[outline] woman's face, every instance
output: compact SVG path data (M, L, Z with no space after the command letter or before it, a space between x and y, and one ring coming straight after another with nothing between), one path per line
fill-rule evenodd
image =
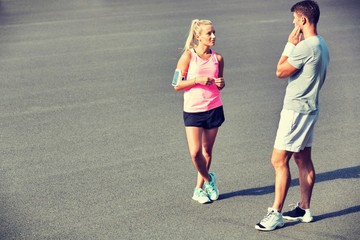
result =
M215 44L216 35L215 37L215 31L212 25L203 25L202 28L202 30L200 34L197 39L200 45L201 44L202 44L206 46L214 46Z

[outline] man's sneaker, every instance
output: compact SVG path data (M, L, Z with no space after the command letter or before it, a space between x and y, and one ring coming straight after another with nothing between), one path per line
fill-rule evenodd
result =
M206 192L202 189L200 188L196 188L195 187L194 192L192 199L196 201L197 201L202 204L206 203L211 202L211 201L208 196Z
M272 208L268 208L268 212L267 214L259 223L255 225L255 229L262 231L270 231L275 229L279 227L283 227L284 225L284 223L282 215L276 210Z
M210 199L214 201L218 199L219 195L219 191L216 185L216 177L215 173L211 172L209 175L211 179L211 181L207 183L204 183L205 191L208 195Z
M294 207L292 209L291 211L285 212L283 214L283 218L290 221L298 221L305 222L307 223L312 221L313 219L312 213L311 213L310 209L304 209L300 208L300 204L299 202L296 204L289 205Z

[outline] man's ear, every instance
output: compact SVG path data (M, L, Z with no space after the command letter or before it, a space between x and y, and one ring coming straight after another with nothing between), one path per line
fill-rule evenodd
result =
M307 21L306 17L302 16L301 19L302 25L305 25Z

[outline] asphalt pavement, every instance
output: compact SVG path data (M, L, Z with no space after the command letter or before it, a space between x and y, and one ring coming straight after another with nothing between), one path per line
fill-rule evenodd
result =
M259 232L253 227L266 213L273 200L274 188L274 174L270 161L271 153L286 85L286 81L277 79L275 75L276 64L293 26L290 8L295 1L279 0L264 1L216 0L75 0L71 1L25 0L0 0L0 239L32 240L53 239L136 239L267 239L308 239L325 240L360 239L360 163L358 154L360 139L359 93L360 67L360 2L356 0L318 0L321 12L318 31L326 40L330 49L331 60L326 81L321 93L321 114L316 128L313 155L317 176L311 206L316 220L312 223L287 223L283 228L270 232ZM196 18L213 20L217 37L215 49L224 56L226 86L222 93L226 121L219 131L214 150L212 170L216 172L221 195L219 200L202 206L191 199L196 173L189 156L182 119L182 93L174 91L171 85L171 79L186 38L191 20ZM299 197L298 177L295 164L291 161L292 183L285 205L298 202Z

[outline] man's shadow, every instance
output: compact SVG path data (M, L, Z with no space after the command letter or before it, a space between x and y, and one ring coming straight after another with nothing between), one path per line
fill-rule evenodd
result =
M360 178L360 165L358 166L357 166L346 168L335 170L330 172L320 173L316 174L316 183L333 180L337 179L341 179ZM238 196L254 196L263 195L267 194L274 193L274 185L270 185L268 186L246 189L234 192L224 193L219 196L219 200L222 200ZM291 187L298 186L299 186L299 179L293 179L291 182Z
M360 165L352 167L345 168L323 173L316 174L316 183L338 179L360 178ZM234 192L224 193L219 196L219 200L223 200L229 198L239 196L254 196L263 195L267 194L274 193L274 185L267 186L255 188L246 189ZM314 216L314 221L318 221L323 219L336 217L338 216L345 215L357 212L360 212L360 205L359 205L331 213L321 214L323 215ZM299 179L293 179L291 182L291 187L299 186ZM293 223L294 225L297 223Z

